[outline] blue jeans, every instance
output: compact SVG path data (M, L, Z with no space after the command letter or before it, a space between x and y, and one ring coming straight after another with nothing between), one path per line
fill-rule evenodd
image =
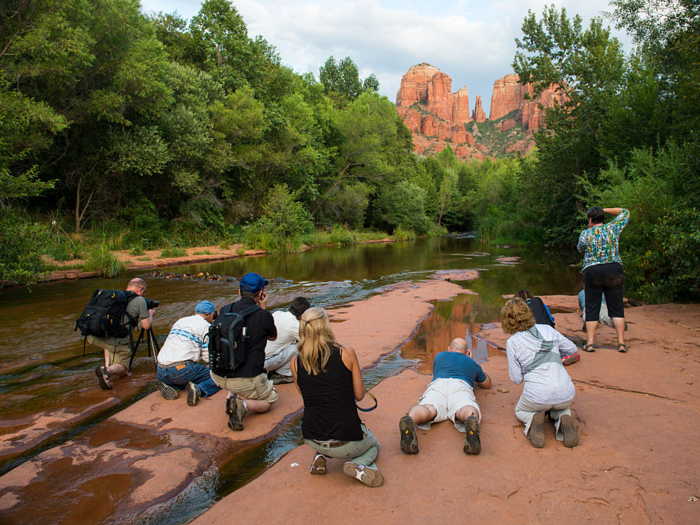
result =
M209 367L190 361L179 363L164 366L159 364L157 368L157 379L162 382L172 387L183 390L190 381L198 386L202 393L206 397L211 396L220 390L220 387L215 384L211 377Z

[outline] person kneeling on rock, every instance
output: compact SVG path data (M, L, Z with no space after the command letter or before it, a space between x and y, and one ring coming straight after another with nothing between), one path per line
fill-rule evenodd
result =
M326 475L326 461L328 457L344 459L343 472L370 487L383 486L384 479L374 463L380 448L378 440L359 418L356 403L364 398L366 392L358 359L354 350L337 343L326 312L321 308L315 307L306 310L300 319L298 356L292 361L291 368L295 383L303 399L304 409L301 429L306 443L316 452L310 468L310 474Z
M158 356L157 376L158 382L156 386L164 398L170 400L177 399L181 390L187 388L187 405L193 406L197 405L202 396L208 397L219 391L220 387L215 384L210 375L209 367L199 363L200 359L205 363L209 362L208 349L208 334L210 325L215 315L215 305L209 301L203 301L196 306L194 315L179 319L173 326Z
M535 319L528 305L521 298L514 298L506 303L501 312L503 332L512 336L507 341L507 354L509 374L515 384L525 383L522 394L515 408L516 417L525 424L524 432L535 448L544 448L545 438L544 429L545 411L550 411L550 417L554 420L557 440L562 441L566 447L574 447L580 442L569 408L575 396L575 387L562 363L562 357L576 354L577 350L576 345L550 326L535 323Z
M435 356L433 367L433 380L417 404L410 409L407 415L401 418L399 425L401 439L400 444L401 451L406 454L415 454L419 452L416 426L429 430L431 422L440 422L450 418L459 432L467 432L463 451L469 455L477 455L481 452L480 429L480 411L474 394L473 385L476 384L487 389L491 387L491 379L474 360L465 340L457 337L451 343L446 351L440 352Z

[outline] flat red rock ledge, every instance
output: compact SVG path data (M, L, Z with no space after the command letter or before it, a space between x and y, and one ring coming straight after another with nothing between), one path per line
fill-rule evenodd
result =
M174 401L165 401L157 391L97 425L86 434L43 453L0 477L0 518L44 518L52 512L50 507L58 505L67 521L80 522L81 510L88 504L95 516L123 517L174 497L212 464L230 455L230 447L258 441L268 436L302 408L301 398L293 385L279 385L280 398L268 414L248 414L244 421L245 430L233 433L227 426L228 417L224 414L226 392L203 399L197 407L187 407L185 394ZM373 297L331 311L334 331L342 344L356 349L361 366L368 367L409 339L420 323L433 309L428 301L444 300L466 291L457 285L436 279L418 283L400 283ZM108 482L109 476L121 476L119 484ZM51 487L58 493L54 496Z
M386 380L372 390L379 400L379 408L362 416L383 447L376 462L386 479L385 486L373 490L342 474L341 460L329 460L327 476L312 476L307 472L314 453L306 446L297 447L254 481L223 499L196 520L196 524L228 523L234 515L239 522L250 522L263 515L265 523L344 523L352 521L387 523L474 523L696 523L700 514L700 461L697 454L697 437L700 432L699 403L696 386L700 371L697 333L700 329L700 305L665 305L628 309L631 349L626 355L609 348L611 333L601 330L597 338L604 347L594 354L584 354L580 362L567 368L578 388L572 409L580 437L580 446L569 450L555 440L552 424L546 424L546 446L535 450L522 433L522 426L512 413L522 388L509 381L506 356L491 357L483 367L495 382L490 390L475 389L482 411L482 455L466 456L462 451L464 438L449 421L435 425L430 431L419 431L420 454L406 457L399 450L398 420L415 403L431 379L410 370ZM581 330L578 314L555 314L558 328L572 338ZM499 329L484 332L480 335L505 346L505 337ZM262 493L271 504L260 505Z

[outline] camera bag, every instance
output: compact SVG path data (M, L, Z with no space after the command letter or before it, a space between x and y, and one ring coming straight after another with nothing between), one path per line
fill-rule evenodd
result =
M258 305L254 305L239 313L231 312L230 305L223 308L216 319L211 324L209 330L209 356L210 368L215 374L225 376L232 372L245 363L249 349L247 347L249 337L245 324L245 320L248 316L261 309Z
M126 312L126 308L130 301L139 295L134 292L128 291L97 289L92 295L81 315L77 320L74 331L79 329L81 334L86 337L90 335L104 339L109 337L122 338L130 334L129 324L134 322ZM129 319L125 324L122 320L125 316Z

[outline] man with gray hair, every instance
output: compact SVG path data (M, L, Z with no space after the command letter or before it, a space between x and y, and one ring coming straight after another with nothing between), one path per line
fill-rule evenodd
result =
M459 432L466 432L466 438L463 450L467 455L477 455L481 453L480 430L480 412L472 386L476 384L487 389L491 387L491 379L474 360L465 340L461 338L455 338L446 351L440 352L435 356L433 367L433 380L417 404L410 409L407 415L401 418L399 425L401 438L400 445L401 451L406 454L415 454L419 452L417 438L417 427L427 430L432 422L440 422L450 418Z

